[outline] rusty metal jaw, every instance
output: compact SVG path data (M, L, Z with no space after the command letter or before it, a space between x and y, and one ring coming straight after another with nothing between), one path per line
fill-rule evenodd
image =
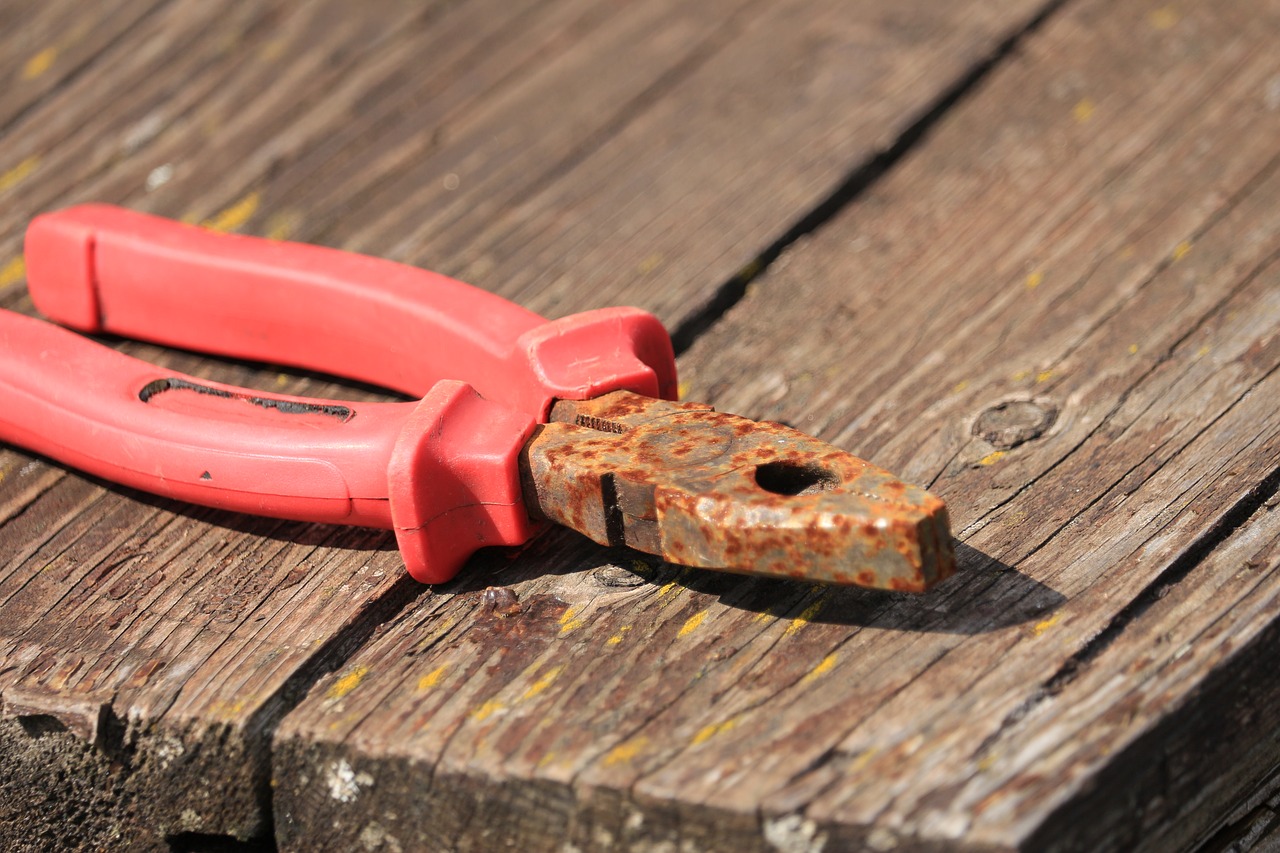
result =
M922 591L954 572L954 553L945 504L940 499L851 454L788 427L716 412L706 405L663 401L621 390L584 401L557 401L549 423L539 426L520 455L525 499L532 515L574 528L601 544L629 546L680 564L744 573L906 591Z

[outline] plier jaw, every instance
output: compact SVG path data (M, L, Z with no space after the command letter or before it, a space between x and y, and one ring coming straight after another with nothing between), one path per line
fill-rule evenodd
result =
M954 566L945 507L939 499L839 449L779 424L760 424L695 404L673 402L676 374L670 339L656 317L634 308L600 309L550 322L505 300L435 273L326 248L215 233L119 208L90 204L37 217L26 234L28 283L37 308L67 326L246 359L296 366L378 384L421 398L417 403L342 404L256 392L174 374L34 319L0 311L0 437L115 482L196 503L265 515L394 529L410 574L426 583L446 582L480 546L522 544L544 519L567 525L602 543L630 546L689 566L919 592L949 574Z
M759 575L914 592L923 591L954 571L954 556L945 504L939 499L846 452L781 424L756 422L696 404L668 402L620 390L584 401L560 401L553 407L550 422L537 427L520 455L524 491L532 514L576 529L601 544L632 547L680 564Z

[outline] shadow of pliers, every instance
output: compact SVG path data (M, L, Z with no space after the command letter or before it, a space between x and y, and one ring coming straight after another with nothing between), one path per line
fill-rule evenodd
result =
M416 402L349 403L272 394L183 375L140 361L51 324L0 311L0 438L115 482L181 500L260 515L393 529L409 572L424 583L446 582L480 546L522 544L546 521L567 525L603 544L630 546L682 565L920 592L952 572L955 561L944 502L843 451L782 425L756 422L678 401L670 338L656 317L634 308L604 308L549 321L492 294L425 270L329 248L223 234L106 205L85 205L39 216L27 230L25 250L29 289L38 309L64 326L243 359L301 367L390 388L420 399Z

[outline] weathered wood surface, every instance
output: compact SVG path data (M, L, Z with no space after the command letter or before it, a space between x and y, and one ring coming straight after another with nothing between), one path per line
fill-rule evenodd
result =
M1280 483L1280 71L1274 62L1280 3L1237 0L1196 7L1088 0L1068 5L844 213L786 256L681 361L691 398L805 427L936 488L951 501L966 571L931 595L914 598L728 578L646 565L556 537L424 600L313 691L277 732L274 756L277 833L292 847L321 841L431 849L835 850L840 849L1180 849L1207 837L1280 758L1275 652L1280 648L1277 489ZM485 583L515 589L525 610L506 618L484 604Z
M1280 842L1280 769L1240 801L1238 806L1228 815L1222 827L1202 846L1202 850L1226 853L1244 853L1251 850L1262 851L1273 851Z
M0 306L31 311L21 280L20 238L27 219L41 210L89 199L117 202L222 228L314 240L417 262L467 278L553 315L620 301L650 307L674 326L690 320L751 261L1048 5L1044 2L886 3L671 3L523 2L244 4L120 2L4 4L0 49L11 84L0 97ZM260 837L272 830L269 739L285 714L324 673L339 668L340 679L315 688L339 701L360 678L344 663L377 631L397 632L392 616L415 623L437 612L439 637L476 603L465 585L445 595L424 591L404 579L389 535L242 518L161 501L84 478L13 448L0 450L0 834L9 849L162 847L209 835ZM316 379L128 345L127 350L189 372L296 393L369 396ZM565 536L552 536L521 556L511 574L582 588L566 566L597 567L608 555ZM578 625L566 605L534 595L526 619L493 627L499 645L506 631L554 635ZM296 811L287 826L289 842L345 849L351 838ZM315 774L334 803L363 779L329 764ZM810 591L779 585L778 612L809 607ZM468 585L487 584L502 555L478 561ZM760 654L781 628L761 619ZM764 607L759 587L749 586L742 605ZM464 823L457 812L432 818L443 829ZM624 693L636 686L613 670L607 677ZM308 790L292 780L285 788L294 801ZM738 581L719 581L732 601Z
M815 759L795 753L788 783L765 809L799 805L816 824L850 821L908 837L1041 846L1107 834L1117 844L1166 849L1194 840L1237 786L1275 760L1274 680L1267 659L1275 647L1276 365L1280 100L1274 54L1280 5L1226 2L1204 10L1083 2L1046 28L972 103L955 111L925 147L768 278L686 360L693 396L803 424L935 487L951 501L960 535L969 545L1065 595L1068 601L1028 628L966 637L891 638L858 650L848 692L878 694ZM1038 440L1007 448L972 437L981 412L1009 399L1058 410L1056 423ZM950 611L1005 599L1004 583L977 574L942 592L934 605ZM769 704L769 720L736 727L732 737L785 739L811 717ZM779 325L801 329L779 362L727 344ZM686 760L662 781L696 785L705 767ZM877 660L894 661L892 695L877 690ZM898 337L865 334L888 326L906 331ZM922 665L903 679L906 654ZM731 380L765 371L755 386ZM832 774L848 761L861 773Z

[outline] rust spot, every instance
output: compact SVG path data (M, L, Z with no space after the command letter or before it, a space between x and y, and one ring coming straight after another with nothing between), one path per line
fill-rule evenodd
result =
M519 610L514 613L503 613L485 604L483 593L482 602L475 614L475 624L473 629L501 638L503 649L511 649L515 641L544 639L548 641L559 635L561 628L559 621L568 608L568 604L554 596L543 594L532 595L517 604Z
M519 614L522 610L517 594L512 590L506 587L489 586L483 591L482 598L484 604L492 613L501 618Z

